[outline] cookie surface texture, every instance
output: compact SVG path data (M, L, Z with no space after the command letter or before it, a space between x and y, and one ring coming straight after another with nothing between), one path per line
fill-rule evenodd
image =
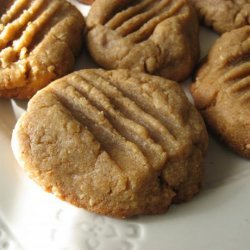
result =
M22 0L8 1L0 0L1 7L0 14L0 97L4 97L9 98L14 97L24 99L29 98L37 91L45 86L52 81L68 73L73 70L75 62L75 57L79 54L83 38L83 32L85 25L84 19L78 10L72 5L66 1L62 0Z
M226 33L217 41L211 50L206 61L198 72L196 80L191 89L196 105L203 115L205 119L212 129L220 135L224 141L236 151L243 156L250 157L250 56L250 25L245 27Z
M136 1L126 0L122 1L118 0L96 0L93 4L91 9L87 18L88 33L87 38L87 42L90 53L96 62L103 67L107 69L115 69L119 68L135 70L165 77L172 80L179 81L183 80L189 76L197 61L199 56L198 21L195 11L185 0L162 0L158 1L152 0L144 0Z
M212 28L219 33L227 32L250 24L250 0L189 0L194 6L196 8L199 15L206 25Z
M135 74L130 71L124 70L105 71L96 69L76 72L56 81L37 93L29 103L27 113L19 120L13 135L13 148L17 148L15 154L31 177L46 190L55 194L62 199L93 212L121 218L142 214L155 214L165 212L171 203L189 200L199 191L203 173L202 162L207 146L207 133L202 119L195 107L189 103L182 89L174 82L158 77L142 73Z

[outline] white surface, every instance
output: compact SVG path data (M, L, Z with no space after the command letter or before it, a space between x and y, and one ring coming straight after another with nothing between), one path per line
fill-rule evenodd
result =
M158 216L140 217L128 220L117 220L92 214L74 207L59 200L53 196L44 192L35 184L27 178L14 159L10 146L11 134L17 119L26 107L26 102L4 100L0 100L0 250L12 249L37 250L150 250L154 249L161 250L246 250L250 249L250 162L237 156L211 136L210 144L205 164L206 170L204 187L201 193L188 203L171 207L168 213ZM209 31L202 29L201 36L202 54L205 55L216 36ZM79 60L77 68L91 67L90 60L85 58ZM82 7L83 13L87 14L87 10Z

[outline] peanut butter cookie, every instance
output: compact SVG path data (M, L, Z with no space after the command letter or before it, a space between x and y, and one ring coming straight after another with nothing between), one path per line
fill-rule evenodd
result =
M118 0L96 0L93 4L87 19L88 32L87 37L87 42L90 53L96 62L103 67L109 69L121 68L135 70L162 76L174 80L179 81L183 80L189 76L197 61L199 56L198 23L195 11L185 0L144 0L136 1L126 0L122 1Z
M23 115L18 122L14 131L12 143L16 157L32 178L46 190L55 194L62 199L93 212L118 217L128 217L141 214L155 214L165 212L171 203L189 200L199 191L202 179L202 163L208 140L206 130L202 119L193 105L189 103L184 93L177 83L162 78L141 73L135 74L127 70L104 71L96 69L76 72L56 81L37 93L29 103L27 113Z
M203 19L206 25L212 28L219 33L222 33L236 29L244 26L250 24L250 0L189 0L194 5L198 12L200 17Z
M16 0L12 1L0 0L1 10L0 17L0 97L8 98L13 97L24 99L31 97L36 91L42 88L52 81L72 71L75 63L75 57L79 54L82 42L83 32L85 24L83 17L76 8L65 0Z
M250 157L250 55L250 25L245 27L226 33L219 38L210 52L207 59L198 72L196 80L191 89L196 105L203 115L205 119L212 129L223 138L226 143L242 156Z

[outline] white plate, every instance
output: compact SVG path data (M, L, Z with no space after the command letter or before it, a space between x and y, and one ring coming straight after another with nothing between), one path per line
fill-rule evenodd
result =
M14 159L10 146L11 134L17 119L26 107L26 102L10 100L0 100L0 250L22 249L29 250L150 250L154 249L161 250L250 250L250 166L249 161L239 157L233 153L211 136L209 149L205 164L206 172L204 187L201 193L188 203L176 206L172 206L165 215L141 217L128 220L117 220L102 216L95 215L74 207L59 200L53 196L44 192L35 184L27 178ZM217 36L211 32L202 28L201 35L202 54L205 55ZM94 65L84 55L79 61L77 68L86 68ZM88 11L87 7L77 4L85 15ZM187 87L188 83L183 86Z

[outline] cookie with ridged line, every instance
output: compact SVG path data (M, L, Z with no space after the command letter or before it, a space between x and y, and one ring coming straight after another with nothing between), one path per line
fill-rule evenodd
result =
M107 69L115 69L120 68L140 71L160 76L177 81L182 81L190 75L199 57L199 28L198 19L194 10L186 0L162 0L158 1L152 0L144 0L136 1L126 0L122 1L116 0L96 0L93 4L87 17L87 25L88 29L87 38L87 43L90 53L97 64Z
M219 33L224 33L250 24L250 0L189 0L194 6L198 13L200 17L208 27L212 27L216 31Z
M30 176L34 180L46 190L75 205L97 213L122 218L143 214L156 214L165 212L171 204L191 199L199 190L202 182L203 170L203 160L206 150L208 141L206 129L201 117L193 105L189 103L181 87L176 83L166 79L142 73L136 73L126 70L107 71L95 69L75 72L54 82L36 94L29 102L27 112L21 117L16 126L13 135L12 144L14 152L19 162Z
M209 53L207 58L197 73L196 80L191 87L191 91L195 101L196 106L200 110L209 126L234 150L241 155L250 158L250 56L250 25L245 27L223 34L216 42Z
M84 18L76 8L65 0L19 0L11 1L1 0L0 24L0 97L10 98L13 97L23 99L29 98L39 90L55 79L59 78L73 70L76 56L80 53L85 25Z

